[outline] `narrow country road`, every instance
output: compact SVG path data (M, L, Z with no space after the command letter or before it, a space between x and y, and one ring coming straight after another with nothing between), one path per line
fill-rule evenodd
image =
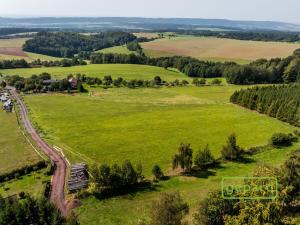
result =
M65 183L66 172L67 166L65 161L61 155L51 147L41 138L33 127L30 121L25 104L23 102L15 90L11 88L10 92L15 99L20 109L21 122L29 134L35 142L40 149L45 153L56 166L53 176L52 181L52 186L50 198L50 201L56 205L61 212L64 217L68 216L68 210L66 206L65 195L64 189Z

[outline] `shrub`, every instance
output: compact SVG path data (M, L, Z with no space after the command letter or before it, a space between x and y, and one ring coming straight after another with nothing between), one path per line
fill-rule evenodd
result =
M231 214L235 212L234 203L236 202L233 200L228 200L224 199L221 197L221 193L217 192L213 192L209 194L207 198L200 202L199 206L198 206L195 214L193 215L194 219L194 224L197 225L223 225L224 223L224 215L229 214Z
M203 150L199 150L195 157L194 164L201 169L204 169L209 168L209 167L214 165L216 161L215 160L215 159L211 153L210 149L209 148L207 144L206 146Z
M242 157L243 151L243 149L238 146L237 143L236 139L236 135L234 133L229 136L227 141L227 145L223 146L223 148L221 152L224 159L230 160L231 161L238 160Z
M129 160L125 160L121 166L115 164L111 166L104 164L98 167L94 165L91 169L91 173L93 178L93 183L95 184L96 188L95 194L99 194L99 196L103 197L107 197L111 195L117 194L130 188L138 185L144 181L144 177L142 174L142 167L139 163L135 169L132 164Z
M161 180L164 176L164 175L161 169L158 165L155 165L152 170L152 174L153 174L156 180Z
M211 84L215 85L219 85L223 82L219 79L215 78L211 81Z
M290 146L292 143L293 142L297 140L297 138L291 134L280 133L277 133L273 134L270 140L270 144L273 146L277 147L284 146Z
M185 215L189 212L189 208L187 204L188 203L185 203L181 196L178 192L174 192L176 193L161 193L160 198L152 203L151 212L151 224L154 225L181 225L186 224L183 220Z

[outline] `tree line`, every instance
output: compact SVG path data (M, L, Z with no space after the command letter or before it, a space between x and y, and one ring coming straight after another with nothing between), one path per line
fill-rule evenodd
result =
M68 67L82 65L87 65L87 63L83 60L75 57L71 59L66 59L51 61L53 60L47 61L42 61L39 59L35 60L31 62L27 62L25 59L21 59L5 60L0 61L0 69L8 69L27 68L46 67Z
M66 78L58 80L53 80L51 74L44 73L37 75L32 75L31 77L25 78L18 75L5 76L4 79L0 85L4 87L7 85L15 87L17 91L38 93L55 92L59 91L60 92L66 91L70 92L73 91L84 92L88 91L84 88L84 84L88 85L92 87L98 86L106 89L115 87L116 88L125 87L133 89L136 88L148 88L171 87L184 87L190 84L187 80L182 80L176 79L173 81L167 81L163 80L160 76L156 76L151 80L133 79L127 80L121 77L113 78L109 75L105 75L102 79L97 77L90 77L80 73L75 76L71 74L66 77ZM201 80L194 79L192 83L196 86L202 86L207 84L206 79L202 78ZM219 79L215 78L210 83L210 85L219 85L223 82ZM70 82L70 79L74 79L77 85L75 85Z
M35 32L39 32L47 29L39 28L24 28L6 27L2 27L4 28L0 28L0 38L3 36L5 36L6 39L8 36L8 35L17 35L21 34L25 36L25 35L28 36L29 34L30 33ZM13 37L15 36L11 36Z
M47 73L43 73L39 75L32 75L31 77L27 78L22 77L17 75L10 76L6 76L5 79L6 85L12 86L16 88L16 90L24 92L32 92L36 93L49 92L47 91L53 92L60 91L58 92L67 91L69 92L75 90L79 92L86 92L85 88L84 88L82 83L79 81L75 81L77 82L73 84L69 79L73 77L72 76L59 80L52 80L51 75Z
M35 35L33 39L27 40L23 46L23 50L25 51L48 55L58 57L72 57L82 51L94 51L99 50L110 47L119 45L123 45L129 42L136 40L136 38L133 34L125 32L117 31L115 32L104 32L93 35L86 35L78 33L72 32L40 32Z
M78 219L76 215L72 213L67 217L69 218L64 218L54 204L50 203L48 199L42 197L37 199L23 192L16 198L8 198L4 199L0 194L0 225L34 225L79 225Z
M115 78L116 79L113 78L109 75L105 75L102 79L97 77L91 77L87 76L84 74L77 74L76 77L81 82L91 86L100 85L104 88L117 87L117 88L121 87L134 88L150 88L166 86L167 87L181 87L186 86L190 83L186 80L181 80L181 81L177 79L173 81L164 81L160 76L156 76L151 80L133 79L127 80L121 77Z
M198 60L190 57L177 56L171 57L151 58L144 55L127 54L112 54L94 53L86 57L91 61L92 64L139 64L155 66L167 68L170 67L178 69L181 72L191 77L208 78L221 77L225 77L228 83L235 84L250 84L273 83L290 83L300 81L300 51L296 50L293 55L282 59L278 58L270 59L271 60L261 59L257 60L246 65L239 65L233 62L227 62L223 63L217 62L210 62Z
M0 175L0 183L6 182L13 179L17 179L21 177L34 171L37 171L47 167L48 165L48 163L44 161L40 161L34 164L28 165L27 165L23 167L12 170L12 171L1 174Z
M144 177L142 173L142 165L139 163L135 168L129 160L125 160L121 166L117 164L113 164L112 166L106 165L108 164L103 164L99 166L95 165L91 167L90 171L91 175L91 181L94 185L93 186L92 194L98 197L103 198L124 193L144 183Z
M300 94L299 90L300 86L299 84L290 84L288 85L277 85L262 87L255 87L246 89L242 89L239 91L237 91L231 96L230 101L235 104L251 109L278 119L296 126L300 126Z
M300 41L300 33L298 32L273 31L241 31L243 30L237 31L217 31L203 30L199 31L193 30L184 30L182 31L175 31L176 33L181 34L190 35L201 36L210 37L225 38L241 40L263 41L287 42L295 42Z
M235 161L239 161L243 160L243 157L247 152L237 144L237 137L233 132L228 138L226 144L222 148L221 153L222 157L218 159L214 157L208 145L207 145L202 149L200 149L196 154L194 158L193 154L193 150L190 144L185 144L183 143L179 145L178 152L172 157L172 170L179 169L185 174L189 174L190 175L200 170L206 170L214 167L220 164L222 160Z

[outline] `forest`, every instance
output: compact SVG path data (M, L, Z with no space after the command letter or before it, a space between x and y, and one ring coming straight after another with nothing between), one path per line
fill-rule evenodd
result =
M122 45L135 40L136 38L133 34L119 31L120 32L104 32L93 35L86 35L73 32L41 32L35 35L34 38L26 41L23 47L24 52L25 51L57 57L72 57L82 51L94 51L99 50L113 46Z
M258 111L259 113L266 114L270 116L299 127L300 125L300 94L299 90L300 86L299 84L291 84L287 85L282 85L263 87L255 87L241 90L236 92L231 96L230 101L235 104L254 110Z
M204 30L198 31L190 30L187 30L183 31L174 31L179 34L192 35L201 36L212 37L225 38L241 40L263 41L287 42L295 42L300 41L300 34L297 32L272 31L262 31L258 30L248 31L218 31Z

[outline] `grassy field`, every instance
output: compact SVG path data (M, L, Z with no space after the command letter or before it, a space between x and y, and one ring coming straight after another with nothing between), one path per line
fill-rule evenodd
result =
M172 81L176 79L183 79L192 80L185 75L175 70L170 69L166 69L159 67L140 65L118 64L107 64L99 65L93 64L85 66L65 67L38 68L13 69L5 70L0 70L0 73L7 75L15 75L17 74L24 77L28 77L34 74L39 74L43 72L47 72L53 75L54 78L64 78L70 74L76 75L78 73L87 74L85 75L92 76L102 77L105 75L110 75L115 78L119 77L123 77L125 79L152 79L158 75L163 79Z
M228 99L234 91L244 86L224 85L197 87L192 86L172 88L143 88L139 89L117 88L108 89L94 88L89 88L89 94L77 94L71 95L57 94L28 95L24 97L32 119L48 142L62 148L71 162L104 163L111 164L115 162L119 163L126 159L130 159L134 163L142 162L144 173L149 178L153 164L159 164L167 175L171 172L171 159L181 142L190 143L195 153L200 148L208 144L216 157L220 156L220 151L229 134L235 132L238 137L238 144L245 148L267 144L269 139L274 132L292 132L294 127L264 115L230 104ZM126 225L137 224L138 220L148 219L149 210L152 200L156 199L162 191L169 192L179 190L191 207L190 220L198 202L206 196L209 191L220 188L221 179L225 176L245 176L250 175L256 166L263 164L280 165L291 151L300 147L300 143L296 143L293 147L279 149L273 149L254 155L250 163L227 163L215 170L200 174L196 177L173 177L169 180L161 182L153 187L123 196L101 201L93 197L83 199L83 206L76 209L82 225L96 225L100 224L111 225L122 224ZM17 73L28 76L33 73L48 72L64 78L69 73L84 73L90 76L97 76L101 77L105 74L109 74L115 77L121 76L127 79L135 78L144 79L152 79L154 75L159 75L165 80L186 79L185 75L175 71L154 67L135 65L89 65L89 66L65 68L48 68L9 70L3 74L13 74Z
M137 33L133 33L136 37L141 38L139 37L154 38L158 38L158 33L153 32L155 33L140 32L139 32Z
M32 61L37 59L46 60L61 60L58 58L44 55L27 52L22 51L22 47L25 42L29 38L15 38L13 39L0 39L0 60L5 60L20 59L24 59L28 61Z
M92 89L93 95L89 97L87 94L71 96L63 95L27 95L25 99L30 108L31 117L39 126L48 140L63 149L72 162L86 161L90 163L108 163L121 162L125 159L130 159L135 163L141 162L144 166L145 175L149 175L152 167L156 162L166 171L170 169L172 156L176 151L180 143L191 143L195 151L207 144L209 144L215 156L220 156L220 150L228 135L234 132L238 135L239 143L244 147L248 147L266 144L273 132L291 132L291 127L276 120L244 109L234 105L228 104L228 98L233 91L241 88L236 86L221 86L219 87L200 87L145 89L132 90L125 88L104 90L100 89ZM247 134L251 129L251 135Z
M16 194L18 194L23 191L23 192L28 193L35 197L39 197L42 196L45 183L45 182L50 180L50 176L45 176L46 170L47 169L43 169L38 171L22 177L19 179L11 180L7 182L3 183L0 184L0 195L3 197L7 197Z
M127 50L129 49L125 46L127 45L125 45L121 46L117 46L108 48L106 48L95 52L100 52L105 54L109 53L118 54L136 54L136 52L134 51Z
M0 114L0 157L1 161L0 166L0 173L8 172L8 171L30 164L34 163L40 160L39 156L36 154L32 148L27 142L18 127L16 117L14 114L6 113L1 109Z
M206 37L181 36L183 37L179 37L168 39L161 39L150 42L142 43L142 46L146 54L153 57L169 56L178 55L189 56L200 59L218 61L234 61L243 64L256 59L263 58L269 59L276 57L286 57L292 54L294 50L300 48L300 43L265 42L255 41L247 41Z

